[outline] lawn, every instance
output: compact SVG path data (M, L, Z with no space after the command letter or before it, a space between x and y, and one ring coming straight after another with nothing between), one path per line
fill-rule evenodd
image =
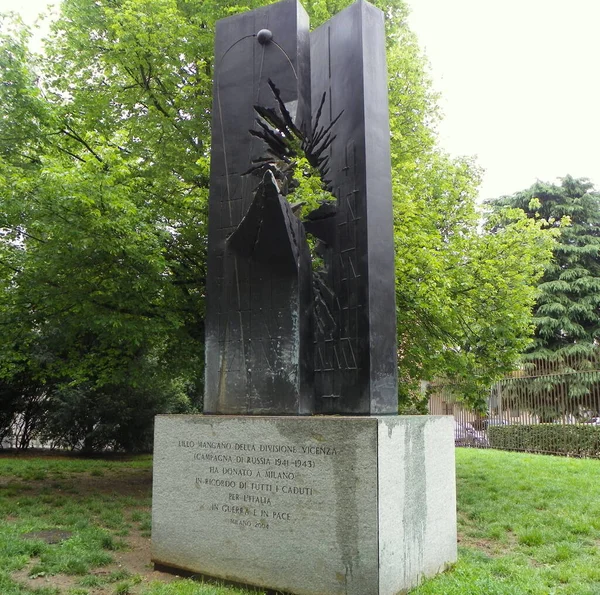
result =
M464 448L456 451L459 534L459 561L451 571L426 582L419 588L411 591L411 595L465 595L469 594L502 595L600 595L600 461Z
M151 458L91 459L48 456L24 457L8 454L0 455L0 589L1 595L243 595L247 591L196 583L153 571L149 562ZM571 459L485 450L457 449L457 458L460 558L454 568L411 591L411 595L493 595L549 594L600 595L600 461Z

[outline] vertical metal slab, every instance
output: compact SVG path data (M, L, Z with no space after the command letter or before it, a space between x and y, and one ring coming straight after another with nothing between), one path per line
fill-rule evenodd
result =
M281 306L287 304L293 309L306 298L307 288L290 276L282 280L265 266L264 249L276 249L265 235L259 263L251 254L253 245L246 251L228 246L228 240L247 213L260 180L244 174L265 150L263 142L249 134L249 129L256 129L254 105L272 107L276 102L268 85L268 78L273 80L300 127L304 130L310 118L310 69L308 16L296 0L286 0L251 12L230 17L217 22L215 53L209 218L206 330L206 357L205 412L232 414L298 414L312 412L312 380L305 376L312 367L310 321L301 316L295 320ZM272 197L272 217L282 225L289 220L288 205ZM273 32L273 42L261 45L255 36L263 28ZM301 229L281 234L295 243ZM293 252L296 246L291 244L281 248Z
M329 246L325 259L327 272L326 281L332 292L331 313L336 324L325 332L317 332L315 347L315 363L316 409L318 413L371 414L393 414L397 412L397 374L394 257L387 80L383 12L363 0L359 0L311 33L311 89L313 106L318 105L324 92L326 97L322 118L326 124L343 112L335 127L335 139L330 148L330 178L338 204L337 225L334 243Z

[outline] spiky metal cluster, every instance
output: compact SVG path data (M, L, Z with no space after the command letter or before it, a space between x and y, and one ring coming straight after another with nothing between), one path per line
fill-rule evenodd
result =
M312 168L318 171L324 190L331 192L331 181L327 179L330 158L327 150L335 139L333 128L341 116L342 112L327 125L320 125L320 120L326 96L324 92L311 131L306 135L294 124L293 119L282 100L280 91L270 78L268 83L276 100L278 109L255 105L254 109L259 116L255 119L260 129L249 131L252 135L264 141L268 147L265 155L254 160L253 165L246 173L256 175L262 178L266 170L271 170L279 184L281 194L285 196L291 192L297 185L294 175L296 164L304 156Z

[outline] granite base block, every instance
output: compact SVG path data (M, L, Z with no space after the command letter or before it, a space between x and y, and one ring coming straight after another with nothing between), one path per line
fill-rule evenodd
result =
M152 525L152 560L159 565L299 595L397 595L417 584L424 577L434 575L456 560L456 509L453 424L451 416L334 417L284 417L168 415L156 417Z

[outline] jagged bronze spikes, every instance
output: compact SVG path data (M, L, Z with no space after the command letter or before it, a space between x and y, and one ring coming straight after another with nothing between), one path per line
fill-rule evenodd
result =
M268 79L268 83L278 103L282 116L286 123L289 130L299 139L303 138L301 131L296 127L281 97L280 91L275 85L271 79Z
M330 171L330 159L326 152L337 137L331 131L343 113L343 110L327 126L319 126L326 99L326 92L322 95L310 133L306 136L297 128L281 97L281 92L270 78L268 83L277 103L277 108L255 105L254 109L259 118L255 118L260 129L249 131L252 135L262 140L268 146L265 156L253 160L254 165L243 174L263 175L266 169L270 169L278 179L284 194L293 187L293 159L299 156L298 145L311 166L319 171L323 190L331 191L332 182L325 177Z

